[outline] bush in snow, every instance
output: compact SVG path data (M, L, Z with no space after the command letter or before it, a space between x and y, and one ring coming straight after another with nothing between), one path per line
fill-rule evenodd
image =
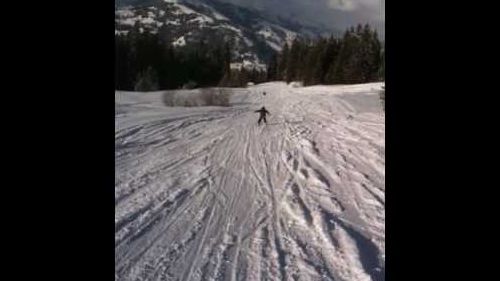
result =
M166 91L163 97L163 101L166 106L183 106L187 107L198 106L229 106L230 96L230 92L228 89L212 88L201 88L201 89L186 91Z
M296 88L303 87L303 82L297 81L293 81L295 82L291 82L290 85L292 88Z
M202 96L205 101L206 105L221 106L229 106L230 94L229 90L225 89L207 88L203 88L205 89L201 89Z

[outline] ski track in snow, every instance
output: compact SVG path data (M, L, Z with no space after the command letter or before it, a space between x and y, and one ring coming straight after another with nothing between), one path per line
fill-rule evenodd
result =
M346 280L385 280L385 118L377 92L383 83L343 86L320 86L293 88L281 82L273 82L242 89L233 89L232 107L165 107L161 102L161 92L149 93L116 92L115 175L115 280ZM257 126L258 113L252 112L263 105L271 112L267 126Z

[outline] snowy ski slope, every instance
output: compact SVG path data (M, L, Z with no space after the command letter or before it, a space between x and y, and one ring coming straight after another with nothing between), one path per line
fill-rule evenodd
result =
M232 107L167 107L162 105L162 92L146 93L116 92L115 157L115 280L385 280L385 119L378 93L383 83L343 86L319 86L294 88L282 82L273 82L242 89L233 89ZM267 126L257 126L258 114L253 112L263 105L271 112Z

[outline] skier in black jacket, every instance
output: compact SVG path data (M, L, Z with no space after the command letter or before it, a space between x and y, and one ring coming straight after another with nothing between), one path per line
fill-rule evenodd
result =
M266 114L269 114L270 116L269 110L268 112L264 106L260 109L255 111L256 113L260 113L260 117L258 121L258 125L260 125L260 122L263 120L266 125L267 123L266 118Z

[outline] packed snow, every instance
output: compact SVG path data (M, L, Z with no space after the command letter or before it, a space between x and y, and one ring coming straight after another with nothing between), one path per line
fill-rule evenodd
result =
M167 107L162 102L163 96L173 92L115 92L115 146L115 280L342 280L346 281L385 280L385 116L379 98L382 83L342 86L293 87L282 82L272 82L249 87L232 89L231 107ZM270 111L266 125L257 126L258 113L253 112L264 105ZM185 90L177 94L190 95L190 90Z

